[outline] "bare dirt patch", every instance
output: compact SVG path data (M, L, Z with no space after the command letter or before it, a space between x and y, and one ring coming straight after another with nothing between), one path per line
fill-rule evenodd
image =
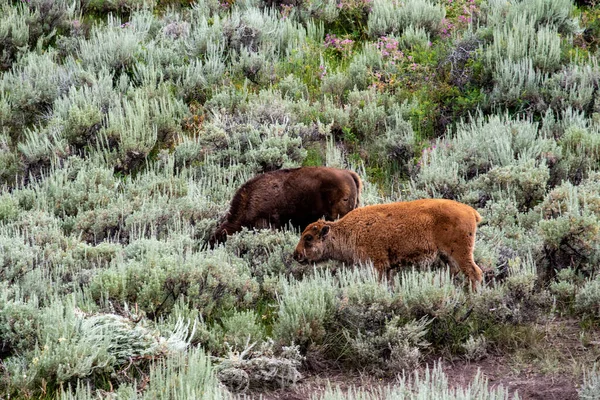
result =
M463 361L452 363L444 363L444 370L452 387L467 387L475 377L478 371L488 380L490 390L501 385L508 389L512 396L517 391L520 399L572 400L577 398L577 389L576 385L579 381L567 376L556 374L544 374L536 371L532 368L522 369L518 371L511 369L509 360L500 356L493 356L477 362L469 362Z
M578 398L578 389L582 381L582 372L584 367L589 368L600 356L600 330L594 329L582 330L577 320L569 319L559 319L536 325L534 339L525 346L503 353L498 349L493 350L487 357L478 361L454 360L442 359L442 365L451 387L467 387L479 372L488 379L488 387L492 389L501 385L509 390L510 394L518 393L520 400L574 400ZM247 393L245 398L253 399L261 397L266 400L295 400L306 399L323 393L329 386L338 387L344 392L353 387L365 390L375 390L380 387L396 383L396 378L381 379L364 373L331 369L320 373L309 374L292 388L257 393ZM432 366L439 358L432 356L423 364L422 369L427 365Z

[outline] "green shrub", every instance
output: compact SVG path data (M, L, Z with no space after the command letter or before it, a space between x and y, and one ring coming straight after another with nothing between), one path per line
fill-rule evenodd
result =
M18 145L18 149L21 155L22 162L26 166L28 174L36 178L38 178L50 168L52 164L59 163L70 155L70 150L68 144L57 129L50 127L50 129L44 129L24 130L23 141Z
M259 317L254 311L246 310L247 311L235 312L229 316L223 317L220 322L221 332L217 328L217 334L221 333L220 335L224 345L231 351L241 351L246 350L246 346L250 344L261 344L265 337L264 328L259 323Z
M293 100L299 100L308 97L308 88L306 84L293 74L289 74L279 82L278 87L283 97Z
M483 358L487 355L487 350L488 344L487 340L484 335L480 335L476 337L470 336L468 340L463 344L463 346L465 353L464 355L467 360L472 361L477 361Z
M376 0L373 4L371 12L368 19L368 33L372 38L394 34L400 34L409 27L416 28L421 28L430 33L436 34L445 15L445 8L443 5L434 3L427 0L410 0L405 2L399 7L392 2L381 0Z
M348 74L350 78L350 86L359 90L366 90L371 82L371 74L375 71L381 69L383 64L381 54L375 46L366 45L361 52L354 56L348 68Z
M384 134L385 130L385 119L387 118L385 107L381 102L381 98L375 90L358 91L354 90L348 94L348 101L352 107L350 117L354 132L361 138L374 140Z
M7 124L15 138L21 139L21 133L24 127L29 127L42 121L44 113L50 108L54 101L66 92L73 82L73 74L64 66L56 62L57 55L55 51L50 50L42 54L28 53L16 62L10 72L3 73L0 79L0 92L5 92L6 100L11 108L11 117Z
M5 195L0 195L0 223L7 222L11 222L9 221L15 220L19 213L19 209L17 201L7 194Z
M40 304L34 300L26 302L11 300L5 298L0 300L0 339L0 350L4 358L7 354L20 355L25 354L33 349L36 345L39 322L41 317L39 308ZM5 293L5 297L9 293Z
M140 27L135 27L128 24L121 24L119 19L109 18L109 25L102 26L98 26L91 31L89 39L80 38L78 55L81 61L82 66L93 71L107 70L117 78L122 73L133 73L133 68L136 62L136 56L141 50L140 42L144 39L145 32L137 30Z
M9 70L17 55L27 48L30 34L27 22L31 17L31 11L24 4L17 7L10 5L7 3L0 6L0 11L3 16L3 23L0 29L0 71L4 71Z
M107 126L100 130L97 146L99 151L114 162L117 170L127 173L139 169L145 162L148 157L160 147L170 145L181 129L177 121L181 121L187 114L187 108L180 100L176 99L164 92L158 92L159 96L149 101L147 98L150 88L142 89L134 92L131 98L126 98L120 103L109 109L107 116Z
M561 148L561 157L554 169L555 171L556 179L563 179L577 185L591 173L596 167L600 159L600 144L597 133L591 132L589 128L570 126L566 130L558 142Z
M334 0L315 0L317 1L305 2L307 3L302 2L302 7L300 7L300 19L307 21L312 19L326 23L332 23L338 19L340 14L340 9Z
M328 328L333 319L338 301L336 297L337 291L336 285L330 272L326 271L322 272L315 271L314 276L308 277L301 281L297 281L292 278L288 281L283 281L279 303L278 317L273 328L273 336L287 344L296 343L305 349L310 345L322 345L328 334Z
M60 400L88 400L94 398L105 398L108 394L118 398L134 400L139 399L174 399L183 400L191 397L212 400L226 399L230 398L229 393L219 384L209 357L202 349L195 348L186 353L177 353L169 357L153 360L148 373L144 373L143 377L148 381L148 385L141 391L135 384L131 385L123 383L117 388L108 392L104 390L93 390L91 386L80 381L75 385L71 385L61 388L60 395Z
M414 320L405 324L400 317L395 317L385 323L385 327L381 332L375 331L367 331L366 333L345 331L349 347L345 356L354 363L377 374L389 372L396 373L401 370L406 371L414 369L418 366L422 355L422 350L428 347L429 343L424 338L427 334L427 328L429 321L425 318L418 321Z
M597 276L588 280L587 280L575 296L575 309L578 314L591 318L596 319L600 318L600 278Z
M417 177L411 181L412 190L422 197L431 198L437 198L458 199L462 197L466 190L466 181L459 171L460 166L456 161L439 155L436 151L431 152L425 151L417 167L419 168Z
M97 76L90 77L91 82L78 88L74 88L65 96L58 99L54 102L54 114L50 124L59 127L68 143L78 149L91 145L96 145L98 139L97 134L100 129L105 126L105 120L106 112L118 102L118 94L112 87L112 76L102 69Z
M474 186L481 191L489 198L499 197L508 195L513 198L516 205L520 211L526 211L532 208L544 199L546 192L546 185L550 176L547 166L543 164L539 165L533 160L527 160L527 161L503 167L492 168L490 171L480 176ZM499 196L495 194L499 192L504 195Z
M230 237L229 237L225 245L226 249L232 254L245 260L248 264L250 268L252 276L261 281L271 276L275 276L288 273L292 266L292 255L298 241L298 237L295 233L288 231L279 232L267 230L261 230L255 232L244 230Z
M299 166L306 155L306 151L302 147L302 140L296 133L297 126L292 126L285 124L280 125L272 122L266 125L258 121L270 115L260 115L262 106L254 108L253 120L248 123L240 123L232 121L225 123L219 122L206 124L203 128L201 142L205 146L204 150L210 154L211 161L220 165L230 165L235 161L250 166L257 172L264 172L284 168ZM275 118L279 118L278 111L272 108L263 110ZM285 120L285 113L280 119Z
M513 4L506 16L507 22L512 22L522 16L534 22L539 27L547 24L554 27L563 34L574 33L578 27L577 19L572 17L573 5L573 0L567 0L550 1L544 0L528 0Z
M72 232L80 236L86 243L97 244L105 240L116 240L126 242L129 238L129 232L124 229L124 222L127 216L132 213L131 204L121 201L110 203L107 207L94 209L78 214L73 223Z
M141 8L146 5L154 5L154 0L149 2L138 0L122 0L118 1L114 0L83 0L82 5L85 11L107 14L105 13L115 12L128 13L134 10Z
M517 258L509 261L508 276L501 284L494 287L485 287L472 295L471 302L472 313L469 318L474 325L487 330L486 336L490 337L498 328L523 324L536 320L541 311L548 311L553 303L547 292L537 290L536 285L538 278L536 266L531 257L523 259Z
M589 110L594 107L594 98L593 93L598 87L598 82L600 75L597 63L594 61L589 65L584 65L572 64L565 66L551 77L547 83L549 92L550 104L556 111L564 110L568 107L578 110Z
M426 48L431 42L431 35L426 31L424 27L415 27L411 25L406 28L402 34L398 39L400 48L405 49L422 48Z
M200 101L205 99L210 94L212 89L219 83L226 68L224 61L223 63L222 49L216 46L210 46L204 63L198 59L193 60L190 64L186 66L179 80L179 89L183 97L188 101Z
M536 124L526 120L513 120L504 117L494 116L489 118L479 117L468 123L459 124L454 138L439 141L424 150L415 170L415 175L410 186L419 191L423 191L423 196L432 197L441 196L454 199L469 199L471 203L483 206L487 200L494 197L498 199L505 195L497 191L501 189L503 180L508 179L512 182L504 184L504 191L510 188L509 195L518 197L517 201L521 209L534 206L543 198L546 183L549 179L549 169L540 161L544 156L558 151L556 143L539 131ZM469 189L478 190L477 199ZM510 175L514 171L520 171L515 175ZM488 183L492 186L485 188Z
M501 59L496 65L494 75L494 88L491 94L490 98L493 103L521 109L527 106L531 103L533 107L540 108L544 107L541 97L540 88L545 84L545 76L534 69L531 60L526 59L518 62L513 62L507 59Z
M375 154L368 154L381 162L388 162L397 165L400 172L407 176L414 171L414 160L416 153L415 137L412 126L408 120L403 114L404 110L408 107L406 102L400 107L398 107L392 115L387 117L385 134L379 137L373 138L374 144L373 146Z
M42 382L48 382L49 386L44 385L45 390L53 391L63 383L74 382L78 379L109 373L119 366L128 362L137 361L147 356L153 357L184 349L187 345L184 340L187 333L185 325L181 325L179 330L168 339L160 337L150 330L140 325L136 326L128 319L112 314L100 314L88 316L76 308L70 300L54 302L40 314L35 347L27 353L28 365L21 364L18 359L9 359L6 368L10 377L8 391L23 394L41 394Z
M64 32L70 27L71 21L79 7L78 3L65 0L31 0L26 4L32 12L32 15L28 21L30 36L30 46L39 45L40 40L46 43L50 42L57 32Z
M551 270L547 272L551 275L552 270L558 270L569 267L589 275L596 272L598 240L598 212L600 203L596 193L597 180L593 179L580 187L574 187L568 182L551 192L541 206L544 219L539 222L539 230L544 241L545 260ZM590 200L588 204L588 194Z
M576 278L577 278L575 272L568 267L557 272L556 281L552 282L549 287L550 293L555 297L558 309L564 311L570 311L574 303L575 295L577 291Z
M196 308L205 320L211 322L233 308L243 309L253 307L258 295L258 284L248 273L247 263L240 259L224 255L222 251L216 251L212 254L194 253L187 256L172 254L161 255L150 249L138 260L131 260L123 264L100 271L90 282L90 293L96 300L103 299L122 303L137 304L145 312L155 316L168 314L180 296L184 296L192 308Z
M448 317L453 313L455 308L463 299L463 292L453 284L452 279L448 270L442 271L419 271L414 269L410 271L403 271L400 276L395 278L394 285L395 290L399 295L403 314L408 317L419 318L425 316L429 316L443 319Z

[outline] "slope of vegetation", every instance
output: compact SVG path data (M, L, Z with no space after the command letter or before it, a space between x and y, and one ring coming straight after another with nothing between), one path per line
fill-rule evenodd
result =
M579 321L581 345L595 355L598 349L584 338L600 321L600 9L594 1L540 0L201 0L197 2L140 0L0 0L0 398L228 398L234 393L289 386L320 365L362 369L377 376L390 376L422 366L425 357L479 359L490 353L510 352L534 342L534 324L565 316ZM458 200L477 208L485 220L478 233L475 262L487 270L486 285L474 294L441 263L430 270L406 269L387 285L379 283L370 266L342 266L334 261L303 269L290 257L300 235L295 230L243 232L211 251L206 240L224 214L237 187L256 173L303 165L328 165L356 170L365 182L362 205L438 196ZM509 398L504 388L489 389L481 377L464 389L452 389L438 366L377 392L330 389L320 398ZM572 375L581 385L580 398L592 398L600 389L600 373L585 360L575 360Z

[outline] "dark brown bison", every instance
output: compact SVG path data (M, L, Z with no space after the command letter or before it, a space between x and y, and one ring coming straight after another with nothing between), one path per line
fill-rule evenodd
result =
M294 253L294 258L300 262L314 262L330 259L351 263L371 261L380 274L380 278L389 273L391 269L405 262L430 263L439 255L448 260L454 272L460 269L469 279L474 289L482 280L482 271L474 261L473 254L477 225L481 220L479 213L470 206L452 200L438 199L427 199L368 206L354 210L335 222L318 221L311 224L305 229Z
M243 227L252 228L280 228L289 222L294 226L303 229L310 223L322 217L331 220L344 216L359 205L362 184L358 175L352 171L326 167L301 167L303 168L283 169L258 175L242 185L234 195L224 222L216 230L209 242L212 249L215 244L226 240L226 236L240 231Z

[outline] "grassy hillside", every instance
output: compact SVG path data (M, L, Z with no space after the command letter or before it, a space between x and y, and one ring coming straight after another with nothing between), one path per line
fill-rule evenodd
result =
M540 323L569 318L578 328L573 337L586 352L554 369L578 382L582 400L600 391L600 375L593 364L600 350L592 338L600 320L600 8L594 0L241 0L158 1L124 0L0 0L0 397L61 399L114 398L228 398L234 393L286 387L327 365L386 378L407 371L406 379L374 391L329 389L313 398L431 398L445 393L452 398L509 398L503 387L490 388L480 376L469 387L451 389L439 364L411 380L410 373L432 359L477 361L490 354L512 354L536 346ZM225 213L236 188L257 173L302 165L328 165L356 170L365 182L362 204L435 197L452 198L476 207L486 222L478 231L475 261L488 271L484 288L474 294L441 263L430 270L408 268L387 285L379 283L370 266L344 266L333 261L304 269L290 257L300 235L295 230L242 232L214 250L207 249L207 239Z

